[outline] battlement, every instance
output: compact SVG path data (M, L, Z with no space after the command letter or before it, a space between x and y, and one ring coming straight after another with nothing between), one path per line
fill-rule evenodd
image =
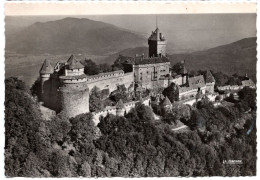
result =
M115 71L104 73L100 73L96 75L87 76L87 82L91 83L92 82L101 81L107 79L115 78L116 77L120 77L124 75L124 71L122 70L118 70L120 71Z
M107 106L105 109L97 112L92 112L92 115L96 116L97 115L103 115L105 113L110 113L114 114L112 112L116 111L116 106ZM135 104L139 101L130 101L132 102L124 103L124 107L126 107L123 109L126 109L135 107Z
M87 80L87 76L84 74L77 76L61 76L59 77L60 81L64 84L72 84L86 82Z

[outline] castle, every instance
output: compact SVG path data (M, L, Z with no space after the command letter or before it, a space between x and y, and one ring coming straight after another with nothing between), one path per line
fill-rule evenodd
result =
M169 59L166 53L166 47L167 41L158 28L156 28L148 39L149 51L149 56L145 57L144 55L134 57L118 56L120 57L116 60L121 63L123 67L123 70L121 70L89 76L84 73L84 66L72 54L66 62L59 62L53 67L49 60L45 60L40 70L41 86L41 95L40 99L45 106L58 112L64 111L68 117L73 117L80 114L89 112L89 95L94 86L102 90L107 89L110 93L116 90L119 85L124 85L130 91L134 91L140 89L148 89L165 88L169 86L173 83L178 86L179 96L180 100L192 98L199 94L214 93L214 87L215 81L211 73L208 71L205 77L201 76L189 77L184 61L176 64L171 69Z

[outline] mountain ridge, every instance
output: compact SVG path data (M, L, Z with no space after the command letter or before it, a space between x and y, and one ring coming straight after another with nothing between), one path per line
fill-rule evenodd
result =
M197 51L189 53L184 53L172 54L168 55L170 59L172 65L180 61L185 60L188 69L192 71L210 69L214 71L222 71L225 73L230 75L236 73L243 74L247 73L255 82L256 80L256 37L252 37L250 38L244 38L229 44L219 46L201 51ZM119 54L133 57L137 54L145 53L145 56L148 51L148 47L139 47L135 48L129 48L119 52L111 55L105 59L107 63L113 63L116 58L117 58Z
M7 36L6 50L13 51L18 53L33 54L41 54L45 53L56 54L72 53L101 54L101 55L108 54L131 47L135 47L139 45L144 45L146 41L144 37L129 31L123 29L111 24L105 23L98 21L91 20L86 18L74 18L70 17L59 20L44 22L37 22L27 27L16 33L11 36Z

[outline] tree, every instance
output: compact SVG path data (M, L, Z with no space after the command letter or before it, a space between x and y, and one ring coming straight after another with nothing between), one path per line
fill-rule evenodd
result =
M172 104L174 101L178 101L179 99L179 91L178 87L175 83L171 83L169 87L165 88L162 93L163 93L163 95L168 97Z
M99 64L99 71L100 73L111 72L112 70L112 68L109 64L105 63L101 63L103 64Z
M103 108L103 103L102 99L103 100L101 91L96 86L94 87L93 88L90 93L89 102L89 108L91 112L94 112L102 110L104 107Z
M37 160L34 153L38 153L41 149L37 149L40 145L40 140L38 136L39 128L42 121L39 106L36 101L32 97L28 87L22 81L12 77L5 80L5 145L5 172L7 176L25 176L24 171L28 172L29 170L25 168L27 160L27 166L29 163L29 159ZM29 174L33 176L39 175L39 172L35 171Z
M81 63L85 66L84 69L84 73L88 75L94 75L99 73L99 68L96 64L95 62L94 62L90 59L86 59Z
M221 72L214 73L214 71L212 75L214 76L216 82L215 85L218 86L222 86L227 85L229 80L229 76L228 76L225 74Z
M249 87L244 87L243 89L238 92L238 93L241 103L243 103L249 107L253 110L256 109L256 90Z
M39 99L40 99L41 93L41 80L39 76L32 86L30 90L31 90L31 94L34 96L35 96Z

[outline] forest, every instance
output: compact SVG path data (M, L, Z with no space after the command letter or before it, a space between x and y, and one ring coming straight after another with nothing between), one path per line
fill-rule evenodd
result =
M23 82L13 76L5 80L5 175L9 177L126 177L138 177L207 176L256 176L256 170L256 90L245 88L238 92L239 100L227 99L234 106L214 107L212 103L206 99L201 101L190 107L184 106L173 106L171 113L165 114L160 121L153 119L151 107L139 104L123 117L109 115L101 119L96 127L91 119L91 113L82 114L69 119L62 113L57 114L52 120L48 121L42 119L39 102L30 88ZM181 121L190 128L184 132L175 132L171 130L171 125L177 121ZM241 160L243 164L225 164L229 160Z

